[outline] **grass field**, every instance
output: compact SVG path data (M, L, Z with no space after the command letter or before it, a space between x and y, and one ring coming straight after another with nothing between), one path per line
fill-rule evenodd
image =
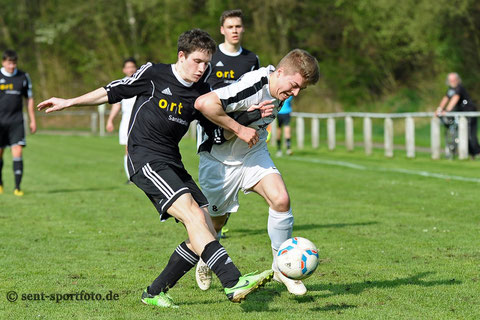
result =
M379 149L369 158L360 149L352 154L339 149L328 153L325 148L296 152L293 157L274 159L289 188L295 217L294 235L310 238L319 248L321 263L316 273L305 281L309 291L304 297L292 297L280 284L270 283L239 306L230 303L223 294L219 282L215 280L211 290L204 292L196 287L193 271L186 275L170 293L181 308L174 310L163 310L141 304L139 299L142 291L160 272L174 248L186 237L183 227L171 221L160 223L156 211L142 192L133 185L126 185L122 165L122 150L115 137L103 138L38 135L29 137L25 155L24 198L14 198L10 156L7 152L4 170L5 194L0 196L0 293L0 319L348 319L478 319L480 315L480 214L479 209L480 161L431 161L428 154L418 154L416 159L408 161L400 151L394 159L385 159ZM258 195L241 196L241 209L229 222L230 236L222 242L242 272L267 269L272 261L266 229L267 207ZM118 301L25 301L26 294L76 293L83 291L105 295L111 291L118 296ZM198 161L191 139L181 143L186 167L196 178ZM12 290L18 294L17 302L8 302L6 296Z

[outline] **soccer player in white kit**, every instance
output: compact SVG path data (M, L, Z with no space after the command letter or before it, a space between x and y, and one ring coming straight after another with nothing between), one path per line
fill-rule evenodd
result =
M127 161L127 151L128 129L129 122L132 110L136 100L136 97L124 99L119 103L113 104L106 126L106 130L113 133L114 127L113 121L121 109L122 115L121 121L119 127L119 144L125 146L124 165L125 172L127 177L127 183L130 183L129 178L128 168ZM126 77L124 79L132 76L136 71L137 69L137 64L134 58L131 57L124 60L123 66L122 70Z
M211 121L217 125L229 129L222 134L225 139L219 139L217 130L214 136L206 130L199 129L199 143L198 150L200 155L199 172L200 185L209 202L208 208L217 232L221 229L229 212L236 212L239 206L238 193L241 189L246 193L255 192L262 196L269 205L268 232L271 242L273 257L272 269L275 271L274 280L285 284L289 292L296 295L304 295L307 290L302 282L289 279L281 274L276 266L275 257L281 244L292 236L293 218L289 195L284 182L269 154L266 141L268 135L266 128L274 120L284 101L291 96L297 96L300 90L316 83L319 78L318 61L311 55L302 49L295 49L287 54L276 67L270 66L246 73L235 83L215 90L198 98L194 107L200 111ZM270 101L275 107L272 115L258 120L248 126L258 131L258 140L248 144L242 138L245 127L234 120L234 113L247 110L251 105L257 105ZM206 280L198 285L204 290L209 289L211 278L206 273L200 278ZM201 271L207 268L196 268Z

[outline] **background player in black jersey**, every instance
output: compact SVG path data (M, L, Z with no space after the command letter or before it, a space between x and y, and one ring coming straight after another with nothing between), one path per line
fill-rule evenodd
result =
M35 118L32 85L29 74L17 69L17 63L18 57L16 52L12 50L7 50L3 52L2 61L2 66L0 74L0 194L3 193L2 168L3 168L3 153L5 148L9 146L11 147L13 162L13 168L15 180L15 186L14 195L19 196L23 196L23 192L20 188L23 172L23 167L22 148L26 146L25 133L23 115L23 98L28 99L27 108L30 121L29 125L31 134L36 132L36 122Z
M197 29L184 32L178 39L178 59L175 64L144 64L132 77L114 81L106 86L72 99L51 98L39 104L38 108L47 112L57 111L77 105L93 105L107 102L116 103L125 98L137 97L130 121L128 135L128 155L130 179L145 192L156 208L162 221L172 216L185 225L189 237L176 248L164 270L142 294L142 303L163 307L176 307L167 291L202 258L219 278L229 299L234 302L239 302L256 289L272 278L273 270L267 270L259 274L249 274L242 276L225 250L215 238L215 231L206 207L209 203L183 166L178 144L188 130L190 122L199 115L194 108L196 98L209 91L211 87L203 80L216 44L207 32ZM258 136L254 129L248 128L241 137L252 144L258 141Z
M212 67L212 71L207 80L213 90L230 84L236 81L244 74L248 72L259 68L259 60L257 55L241 46L244 30L242 10L238 9L223 12L220 18L220 31L224 38L224 42L219 45L216 52L213 54L211 63Z
M243 22L243 12L239 9L230 10L224 11L220 17L220 31L224 38L224 42L218 45L217 50L213 55L211 63L212 67L212 71L206 81L211 85L212 89L215 89L226 86L238 80L244 74L248 72L259 68L259 60L257 55L241 46L243 35L245 30ZM220 232L218 236L222 237L229 231L225 226ZM197 281L201 287L202 280L198 278L199 274L197 271ZM197 265L197 269L204 267L201 263Z

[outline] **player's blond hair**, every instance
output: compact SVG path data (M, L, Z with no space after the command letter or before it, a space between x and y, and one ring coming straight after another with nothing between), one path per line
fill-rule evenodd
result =
M318 63L315 57L314 57L306 51L301 49L294 49L281 59L276 68L283 68L287 73L291 74L298 73L305 79L306 85L312 85L318 82L320 75Z

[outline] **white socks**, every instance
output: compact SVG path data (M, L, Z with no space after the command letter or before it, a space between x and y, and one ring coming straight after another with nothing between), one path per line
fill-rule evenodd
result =
M292 236L292 232L294 220L291 208L286 212L278 212L269 207L268 228L268 233L271 240L272 251L274 259L273 268L275 270L277 269L275 263L275 258L278 252L279 248L281 244Z

